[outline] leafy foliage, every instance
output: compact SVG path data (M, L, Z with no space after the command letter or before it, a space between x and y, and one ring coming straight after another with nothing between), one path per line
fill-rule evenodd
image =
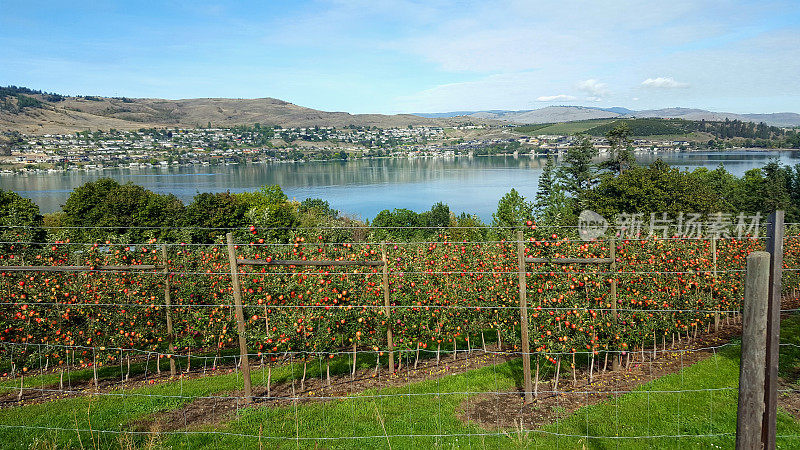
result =
M46 232L44 228L43 218L37 205L29 199L22 197L15 192L0 190L0 242L0 249L5 252L11 252L18 248L38 247L37 243L43 243L46 239Z
M71 236L80 241L106 240L110 238L119 239L124 242L140 242L152 238L173 240L177 238L176 233L182 223L184 208L182 202L173 195L163 195L154 193L140 186L129 183L121 184L111 178L102 178L96 181L87 183L75 189L68 198L63 208L65 226L77 227L70 232Z
M676 168L672 168L661 160L657 161L646 167L635 166L617 176L610 173L603 175L596 188L585 192L583 197L586 207L606 217L613 217L621 213L667 213L675 216L680 212L691 212L708 214L719 210L720 202L719 196L704 182L702 177L689 172L683 172Z

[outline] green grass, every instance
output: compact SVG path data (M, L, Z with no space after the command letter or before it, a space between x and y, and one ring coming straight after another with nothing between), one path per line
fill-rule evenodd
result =
M565 419L536 431L524 432L513 429L494 431L460 421L455 412L468 395L463 392L509 391L521 382L521 360L400 387L366 391L349 399L272 408L245 408L234 421L190 432L164 433L157 437L158 445L173 448L259 447L259 442L266 448L389 448L473 447L478 448L669 448L732 448L735 436L739 347L731 344L712 356L677 373L660 378L616 399L581 408ZM0 410L0 447L19 448L36 444L43 448L64 447L80 448L78 435L85 448L92 448L93 436L101 448L120 447L118 434L74 430L125 430L133 420L155 412L177 408L189 400L159 396L201 396L223 394L241 387L241 379L236 372L124 391L124 398L104 396L64 399L45 404ZM781 353L781 375L795 383L800 373L800 348L784 346ZM800 345L800 316L795 316L782 323L783 342ZM800 425L782 410L778 416L778 435L800 435ZM288 379L302 370L299 364L272 371L275 382ZM64 429L60 431L21 430L1 425L20 425ZM798 442L790 438L778 438L778 448L794 448ZM321 377L323 365L309 364L308 377ZM336 371L346 371L349 360L341 359L336 362ZM675 438L625 439L640 436L677 436L688 436ZM147 444L149 436L135 436L134 440L141 445ZM252 378L260 385L263 379L257 370ZM375 363L362 360L365 368Z
M138 354L139 360L133 359L130 364L130 372L128 372L127 363L123 360L123 365L106 365L98 368L97 373L98 381L119 381L126 375L135 376L145 374L156 374L158 370L158 362L154 356L148 359ZM0 381L0 395L19 390L21 381L24 388L37 388L58 386L61 380L61 374L57 372L50 372L43 374L36 373L36 369L32 369L33 373L26 374L25 378L8 379ZM67 372L64 372L63 381L65 388L73 384L78 385L92 381L94 377L94 371L91 367ZM215 353L202 353L193 356L193 366L203 365L203 357L210 364ZM219 363L231 363L231 355L238 355L238 352L232 349L226 349L220 352ZM189 360L185 357L176 357L176 367L181 368L186 368ZM169 360L163 357L160 362L161 373L169 372ZM6 364L0 366L0 371L8 373L11 369L9 364L6 360Z

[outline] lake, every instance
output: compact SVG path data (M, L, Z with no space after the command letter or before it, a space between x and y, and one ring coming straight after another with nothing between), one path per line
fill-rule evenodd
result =
M278 184L290 198L300 200L317 197L326 200L335 208L352 217L371 219L382 209L406 208L418 211L428 210L435 202L444 201L455 213L466 212L476 214L485 221L490 221L499 199L513 187L531 200L535 195L539 176L546 161L545 157L470 157L450 158L388 158L345 161L259 164L219 166L182 166L133 169L111 169L100 171L75 171L45 174L24 174L0 176L0 188L15 191L34 200L44 212L58 211L74 187L101 177L110 177L123 182L132 182L159 193L173 193L187 204L198 192L239 192L257 190L261 185ZM690 170L699 167L715 168L720 164L738 177L751 168L761 167L772 159L791 166L800 162L800 152L782 151L727 151L723 152L684 152L637 155L637 161L645 165L659 157L672 166Z

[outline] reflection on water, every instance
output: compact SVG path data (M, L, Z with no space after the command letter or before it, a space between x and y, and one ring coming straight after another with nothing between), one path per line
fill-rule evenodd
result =
M281 186L290 198L300 200L311 197L320 197L330 202L332 206L352 216L371 219L381 210L389 208L406 208L418 211L426 210L437 201L444 201L456 212L464 211L477 214L484 220L489 220L501 196L513 187L529 199L535 196L538 178L546 159L541 157L461 157L457 158L406 158L297 163L239 165L213 167L201 166L106 170L102 171L0 176L0 188L14 191L31 198L47 213L58 210L75 187L104 176L141 185L156 192L174 194L187 203L198 192L238 192L254 190L263 185L276 184ZM800 152L737 152L720 152L666 153L657 155L639 155L636 159L644 165L660 158L674 167L693 169L699 167L715 168L721 163L729 171L739 176L751 168L760 167L776 157L781 164L800 164Z

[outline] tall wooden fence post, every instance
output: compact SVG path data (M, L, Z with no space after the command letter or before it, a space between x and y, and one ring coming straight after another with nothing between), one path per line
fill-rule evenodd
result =
M764 382L765 390L764 394L765 406L761 440L764 449L774 449L776 444L777 387L778 381L778 365L780 333L781 281L783 262L784 210L777 210L770 215L768 223L766 249L770 256L769 295L768 304L766 350L766 374Z
M176 363L174 357L174 342L173 325L171 313L171 291L169 274L167 244L162 244L161 246L164 269L165 281L164 294L166 313L166 323L168 336L170 368L170 374L173 378L176 374Z
M612 236L610 240L609 256L611 260L610 265L610 270L612 278L610 289L612 317L615 335L618 333L617 292L616 257L616 239ZM616 371L620 370L620 365L621 355L617 352L612 359L612 371Z
M766 355L768 298L769 292L769 272L770 256L767 252L757 251L747 256L746 263L746 273L743 312L743 327L738 397L736 449L761 449L761 433L765 407L764 400L764 363Z
M531 362L530 360L531 356L529 343L527 306L526 289L526 264L524 251L525 247L523 233L521 230L517 231L518 251L518 268L520 316L521 332L521 336L524 385L524 400L526 404L532 402Z
M381 242L381 248L383 265L382 280L382 287L384 294L384 302L387 327L387 345L389 352L389 373L394 373L394 358L392 334L392 329L390 305L390 295L388 279L388 257L385 242Z
M245 333L245 325L241 294L241 288L238 273L238 267L235 247L233 241L233 234L229 232L226 236L227 246L229 257L232 281L232 285L235 304L235 313L237 324L238 338L240 350L240 361L244 384L245 402L252 402L252 392L250 371Z

